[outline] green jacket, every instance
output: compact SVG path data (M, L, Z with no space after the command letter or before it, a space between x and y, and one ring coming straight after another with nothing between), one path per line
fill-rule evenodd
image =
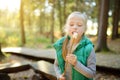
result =
M87 66L87 58L88 58L90 54L92 49L93 49L93 45L91 41L85 36L82 37L84 38L82 38L74 52L74 53L77 57L77 60L81 62L83 65ZM55 49L57 54L57 58L60 70L61 70L61 75L64 71L65 65L65 62L62 56L62 49L63 41L64 41L66 37L62 37L62 38L53 44L53 45ZM91 79L90 79L86 77L74 69L74 67L72 67L72 80L93 80Z

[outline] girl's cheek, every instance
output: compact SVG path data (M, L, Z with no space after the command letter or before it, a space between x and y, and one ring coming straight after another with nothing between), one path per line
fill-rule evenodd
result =
M78 35L82 35L84 33L84 29L79 29L78 33L80 34Z
M69 30L68 33L69 36L72 37L72 30Z
M72 29L70 27L68 30L69 33L72 33Z

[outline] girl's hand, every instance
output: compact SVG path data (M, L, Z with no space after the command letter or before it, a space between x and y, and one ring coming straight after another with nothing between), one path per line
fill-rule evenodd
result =
M77 62L77 58L76 55L72 54L68 54L66 57L66 61L67 61L74 66L75 66Z
M66 80L64 76L65 75L61 75L59 79L60 80Z

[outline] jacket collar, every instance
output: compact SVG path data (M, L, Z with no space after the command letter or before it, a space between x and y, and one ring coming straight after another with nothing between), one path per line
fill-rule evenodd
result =
M80 41L79 42L77 48L80 48L88 44L92 44L92 42L84 35ZM64 37L63 37L52 45L55 47L62 47L63 43L65 39L65 38L69 38L69 39L71 38L66 36Z

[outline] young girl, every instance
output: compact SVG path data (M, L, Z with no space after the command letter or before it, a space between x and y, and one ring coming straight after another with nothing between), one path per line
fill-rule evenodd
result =
M73 12L68 16L65 27L66 36L63 37L59 40L54 43L54 45L53 45L56 51L56 58L54 63L54 67L57 77L58 80L92 80L95 75L96 71L96 58L92 42L87 38L84 34L86 30L87 19L86 15L79 12Z

